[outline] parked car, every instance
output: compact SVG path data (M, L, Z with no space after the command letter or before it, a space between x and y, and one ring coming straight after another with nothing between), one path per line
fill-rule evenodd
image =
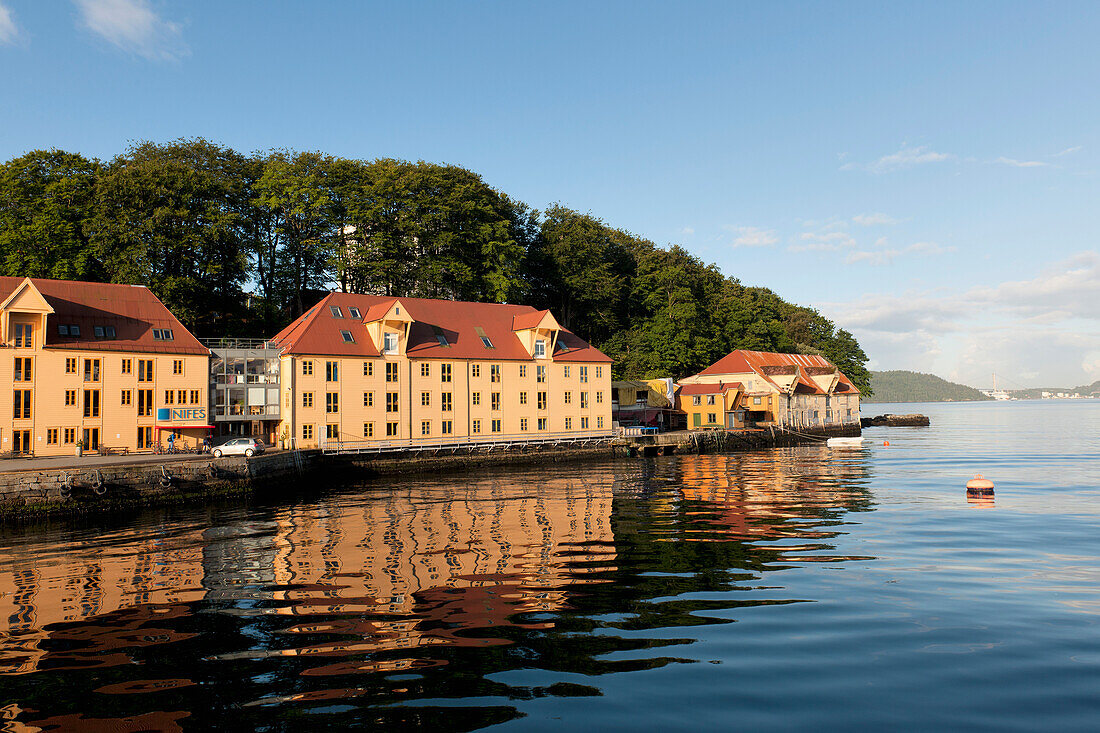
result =
M221 457L224 455L244 455L250 457L265 451L265 445L261 440L253 438L237 438L228 441L214 447L212 452L215 457Z

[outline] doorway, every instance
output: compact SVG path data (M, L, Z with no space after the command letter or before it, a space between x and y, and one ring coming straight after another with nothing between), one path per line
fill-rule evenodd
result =
M19 455L29 455L32 451L31 439L29 430L14 430L12 434L13 436L13 444L12 453Z
M83 441L84 445L83 450L88 451L99 451L99 428L83 428Z

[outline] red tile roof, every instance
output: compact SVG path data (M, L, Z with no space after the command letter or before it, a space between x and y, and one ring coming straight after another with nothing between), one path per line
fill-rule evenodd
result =
M189 332L147 287L140 286L31 278L31 282L55 311L47 320L46 348L56 348L208 355L209 351ZM0 302L8 298L25 279L18 277L0 277ZM114 326L117 336L112 339L95 337L94 326ZM77 337L60 335L57 328L59 324L79 325L81 335ZM153 340L153 328L172 330L173 340Z
M814 382L805 376L808 370L817 371L824 368L830 370L837 369L827 358L818 355L796 354L742 350L735 350L702 371L699 375L711 375L756 373L775 386L775 381L764 373L764 367L798 365L802 370L795 392L825 394ZM858 390L843 373L838 371L839 380L835 392L856 394Z
M542 310L540 311L532 311L527 313L523 313L513 316L512 326L513 330L522 330L535 328L549 312L548 310Z
M696 383L679 386L679 394L691 396L691 395L714 394L724 393L730 389L742 390L744 385L740 382L725 382L718 384L710 384Z
M517 318L524 324L541 320L545 313L529 306L338 293L331 293L319 303L273 338L287 354L347 356L379 356L379 349L371 340L364 322L378 319L399 299L412 319L406 355L421 358L503 360L532 360L514 332L514 323ZM553 355L554 361L609 364L611 359L569 331L561 329ZM357 307L365 317L361 320L350 318L349 307ZM339 306L345 318L337 318L332 315L330 306ZM494 348L488 348L482 342L478 328L488 337ZM341 330L349 331L355 341L345 342ZM448 345L441 344L437 335L443 336Z

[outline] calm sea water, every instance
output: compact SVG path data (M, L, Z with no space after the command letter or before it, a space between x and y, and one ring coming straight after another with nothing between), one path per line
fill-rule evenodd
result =
M1097 730L1100 720L1100 401L868 406L864 413L921 411L932 416L931 429L870 429L862 450L830 450L819 445L760 452L580 463L387 481L352 487L307 487L246 506L160 511L98 523L60 522L4 530L0 538L0 730L103 730L399 728L534 730ZM970 503L963 485L977 471L997 483L993 502Z

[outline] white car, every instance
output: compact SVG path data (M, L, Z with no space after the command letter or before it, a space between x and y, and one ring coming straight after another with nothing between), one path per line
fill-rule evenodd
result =
M221 457L224 455L244 455L248 457L264 452L265 446L263 442L254 438L240 438L230 440L213 448L212 453L214 457Z

